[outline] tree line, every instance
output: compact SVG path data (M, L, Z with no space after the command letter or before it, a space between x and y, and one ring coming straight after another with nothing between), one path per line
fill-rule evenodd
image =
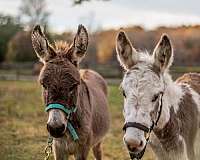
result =
M37 58L34 53L32 48L30 36L32 28L36 24L41 24L45 29L46 33L50 40L63 40L69 43L73 42L73 33L67 31L59 34L57 33L52 33L49 31L48 20L50 13L46 8L46 0L22 0L21 6L19 8L19 15L15 17L8 15L0 14L0 62L36 62ZM146 30L140 26L135 26L125 27L124 29L135 46L133 46L139 50L147 49L151 54L155 45L159 38L162 33L168 33L172 40L174 46L175 58L174 64L178 66L187 65L200 65L200 25L195 26L166 27L160 27L153 30ZM99 64L118 64L116 60L115 43L115 38L119 30L117 29L111 29L109 30L100 30L90 34L90 41L88 50L88 54L83 62L87 66ZM72 4L79 5L77 4L82 4L85 0L82 1L72 0Z

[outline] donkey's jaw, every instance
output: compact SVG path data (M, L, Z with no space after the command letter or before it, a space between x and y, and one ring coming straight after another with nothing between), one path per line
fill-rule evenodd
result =
M183 96L184 96L184 92L181 87L180 85L179 85L175 82L173 82L169 74L164 76L165 85L166 85L163 97L163 106L160 119L156 127L159 129L161 129L165 127L165 126L168 122L170 118L170 108L173 107L176 114L179 109L179 105L181 101Z
M164 128L168 121L169 121L170 117L170 108L169 107L165 107L164 103L163 105L163 108L162 109L160 118L156 126L155 127L155 128L160 129Z

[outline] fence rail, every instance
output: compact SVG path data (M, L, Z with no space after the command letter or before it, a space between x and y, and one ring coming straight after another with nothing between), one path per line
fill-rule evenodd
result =
M20 65L22 64L6 65L0 65L0 80L11 80L30 81L37 80L37 75L33 75L33 64L31 63L32 64L27 63L27 64ZM123 73L122 69L121 68L117 63L117 65L106 64L104 65L98 65L90 67L88 67L96 71L102 75L103 77L107 79L108 83L117 84L121 81L119 80L122 79ZM175 79L180 76L188 72L196 72L200 73L200 66L194 66L190 67L182 66L175 66L170 69L170 74L172 75L173 79Z

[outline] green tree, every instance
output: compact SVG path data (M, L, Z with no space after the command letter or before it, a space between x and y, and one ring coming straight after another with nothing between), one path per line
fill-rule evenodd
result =
M10 40L13 36L14 35L19 31L22 30L22 27L17 19L13 17L8 15L4 15L0 14L0 62L4 61L7 50L7 45Z

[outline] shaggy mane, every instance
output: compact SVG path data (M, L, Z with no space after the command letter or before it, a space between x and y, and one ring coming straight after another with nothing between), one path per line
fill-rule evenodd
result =
M61 40L62 41L55 41L54 46L54 48L57 54L66 54L70 47L70 44L66 42Z

